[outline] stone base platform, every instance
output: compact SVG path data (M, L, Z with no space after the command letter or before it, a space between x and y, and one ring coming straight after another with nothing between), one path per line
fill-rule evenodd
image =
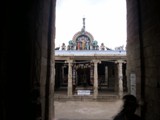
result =
M54 98L55 101L114 101L119 99L118 95L104 95L100 96L100 94L96 99L92 97L94 96L92 95L74 95L71 97L66 96L68 95L55 95Z

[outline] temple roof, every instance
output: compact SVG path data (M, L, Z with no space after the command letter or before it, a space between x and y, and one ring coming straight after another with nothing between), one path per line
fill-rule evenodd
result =
M89 50L91 51L85 50L78 50L80 51L76 50L67 50L69 51L63 50L55 50L55 56L126 56L126 51L125 50L121 51L117 50L106 50L108 51L104 50L106 51L102 50Z

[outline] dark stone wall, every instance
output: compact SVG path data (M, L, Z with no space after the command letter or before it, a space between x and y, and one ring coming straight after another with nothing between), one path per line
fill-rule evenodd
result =
M159 8L160 3L159 1L155 1L147 0L146 1L142 0L141 5L141 13L142 27L143 43L144 59L145 74L144 72L145 80L145 86L144 91L145 95L146 107L145 116L146 114L146 120L156 119L160 119L160 108L157 106L160 106L160 100L159 102L160 96L160 79L159 81L160 75L160 49L159 51L160 45L160 40L159 42L160 34L160 10L160 6Z
M54 25L54 18L55 0L53 0L53 5L51 0L36 0L16 1L8 0L1 3L1 28L2 34L0 44L0 80L0 92L1 96L0 103L0 119L3 120L13 119L18 120L33 120L39 117L45 118L46 120L50 118L47 117L49 114L49 96L46 96L49 94L49 90L45 88L46 80L49 85L51 73L51 64L50 60L51 56L51 50L54 45L53 41L54 37L54 27L51 26ZM52 13L50 12L52 8Z
M132 72L136 73L137 87L137 94L138 98L140 98L144 101L144 105L142 106L141 107L141 111L142 117L146 120L160 119L160 108L157 106L160 106L160 79L159 81L160 73L160 49L159 51L160 44L159 40L160 34L160 15L159 13L160 9L159 4L160 6L160 2L153 0L128 0L127 3L127 53L128 59L127 63L128 69L128 75Z
M1 58L1 70L0 81L1 89L0 91L2 96L1 99L2 116L2 120L15 119L21 119L23 118L27 120L28 118L32 116L33 117L32 111L31 100L30 89L31 91L31 81L30 77L31 61L31 55L32 51L31 46L31 41L29 38L29 31L27 15L27 10L33 2L28 2L18 3L14 1L9 1L7 2L2 4L3 10L2 15L3 15L1 24L1 28L3 33L3 37L0 45L1 45L1 53L3 54Z

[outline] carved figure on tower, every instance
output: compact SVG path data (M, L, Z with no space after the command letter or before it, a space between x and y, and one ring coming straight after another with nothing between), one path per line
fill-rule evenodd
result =
M100 49L102 50L106 50L105 49L104 43L101 43Z
M82 50L86 49L85 48L85 45L86 43L84 39L82 41Z
M77 50L80 50L80 44L82 43L78 42L77 43Z
M93 50L97 50L98 46L98 42L95 40L92 42Z
M62 43L62 50L66 50L66 46L65 43Z
M74 40L71 40L69 41L68 50L73 50L74 49L74 45L75 45L73 41Z
M89 41L87 41L86 44L86 49L89 50Z

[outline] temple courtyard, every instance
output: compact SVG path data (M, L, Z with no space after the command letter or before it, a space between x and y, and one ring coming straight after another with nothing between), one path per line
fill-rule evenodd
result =
M80 101L60 101L56 100L54 103L55 107L55 116L56 120L112 120L115 115L120 111L122 104L122 100L118 99L114 100L108 101L84 101L86 100Z

